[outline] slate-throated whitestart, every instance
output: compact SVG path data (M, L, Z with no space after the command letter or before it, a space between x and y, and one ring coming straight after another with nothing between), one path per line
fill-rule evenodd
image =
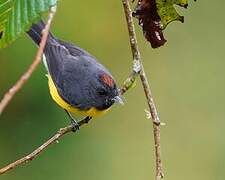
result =
M54 101L66 111L69 116L75 131L79 127L77 122L74 118L77 114L84 115L86 119L90 119L94 116L100 115L104 113L116 102L123 103L123 102L119 95L119 90L116 85L115 80L106 68L96 60L96 58L84 50L75 45L58 39L50 32L49 33L44 51L45 60L44 64L48 72L48 81L50 93ZM38 46L42 36L42 32L45 27L45 23L42 21L32 25L27 33Z

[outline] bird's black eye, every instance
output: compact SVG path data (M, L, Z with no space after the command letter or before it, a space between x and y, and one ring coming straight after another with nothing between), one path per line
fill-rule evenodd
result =
M107 91L105 89L101 88L102 89L98 89L98 91L97 91L99 95L103 96L106 95L107 95Z

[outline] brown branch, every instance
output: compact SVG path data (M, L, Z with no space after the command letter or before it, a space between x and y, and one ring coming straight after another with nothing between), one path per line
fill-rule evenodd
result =
M132 88L136 80L136 78L139 74L139 72L133 71L129 77L125 80L121 88L120 89L120 94L122 95L126 93L130 88Z
M161 159L160 148L160 122L153 99L151 93L141 60L140 53L138 49L135 31L132 18L131 11L128 0L122 0L123 2L125 12L128 26L131 47L134 61L133 66L133 70L131 74L127 79L121 89L121 94L123 94L129 89L130 89L135 81L136 77L140 74L141 79L146 96L150 111L153 120L154 134L155 143L156 163L156 180L160 180L163 176ZM30 76L40 62L41 58L48 34L51 22L56 10L54 6L50 10L49 17L48 21L44 30L39 49L33 63L28 70L13 87L9 91L4 97L0 104L0 115L4 109L16 92L20 89ZM64 135L72 131L73 129L71 125L66 127L62 128L53 136L43 144L28 155L0 169L0 175L3 174L16 167L34 159L36 157L43 151L47 149L50 145L56 142ZM88 118L79 122L79 127L89 122Z
M22 76L14 86L10 89L8 93L6 93L3 99L0 103L0 114L1 114L14 95L19 89L23 87L23 85L28 79L39 63L40 63L43 52L47 38L50 27L51 22L53 17L55 13L55 9L50 8L50 11L49 15L49 19L44 30L39 49L38 50L37 54L33 63L29 68L27 72ZM60 128L56 134L54 135L44 143L32 152L29 154L15 161L0 169L0 175L5 173L13 169L18 166L30 161L37 157L41 152L45 150L52 144L56 142L64 135L72 131L73 129L71 125L63 128ZM129 77L125 82L121 89L121 94L124 94L131 87L135 80L139 72L139 70L134 63L133 71ZM79 127L89 122L90 121L86 119L79 121Z
M43 51L46 43L50 27L52 20L56 11L56 6L52 6L50 9L49 14L48 21L42 33L42 38L40 43L39 48L33 62L27 70L20 78L15 84L12 88L9 89L9 90L4 96L0 103L0 115L2 114L5 108L9 103L16 93L22 88L25 83L30 77L31 75L40 63L42 58Z
M56 142L64 135L70 132L72 132L73 128L71 125L63 128L60 128L58 132L43 144L36 149L31 153L24 157L6 166L0 169L0 175L5 173L14 168L27 162L32 160L43 151L50 145ZM84 119L78 122L80 128L83 125L88 123L90 119Z
M15 161L0 169L0 175L5 173L13 169L18 166L30 161L37 157L41 152L45 150L52 144L56 142L64 135L68 133L73 131L73 127L71 125L63 128L60 128L56 134L54 135L44 143L32 152L29 154ZM136 72L135 67L134 65L133 71L130 76L131 77L128 77L121 89L121 95L125 93L131 87L134 82L139 71ZM86 124L91 120L89 119L84 119L78 122L79 126L80 127L85 124Z
M122 0L123 5L127 23L129 33L130 43L134 61L134 64L140 64L135 66L137 66L141 67L140 76L143 87L146 97L148 106L149 106L150 111L153 123L154 135L155 146L156 166L156 175L154 179L159 180L164 177L163 176L162 164L161 157L160 136L160 121L155 104L153 100L152 94L150 88L141 60L140 52L138 48L137 41L134 24L133 21L132 16L132 12L129 4L129 0Z

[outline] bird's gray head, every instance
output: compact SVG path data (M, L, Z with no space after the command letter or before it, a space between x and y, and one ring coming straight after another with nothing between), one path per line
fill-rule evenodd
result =
M118 103L123 104L123 102L120 96L119 95L119 91L113 78L111 75L105 72L102 72L97 75L97 81L95 85L94 91L92 92L94 96L93 96L95 99L95 107L100 110L103 110L108 108L115 103Z

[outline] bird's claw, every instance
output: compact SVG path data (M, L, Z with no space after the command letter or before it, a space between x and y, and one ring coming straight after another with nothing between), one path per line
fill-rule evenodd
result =
M73 120L74 121L71 121L72 128L72 132L75 132L79 130L80 129L79 125L77 121Z

